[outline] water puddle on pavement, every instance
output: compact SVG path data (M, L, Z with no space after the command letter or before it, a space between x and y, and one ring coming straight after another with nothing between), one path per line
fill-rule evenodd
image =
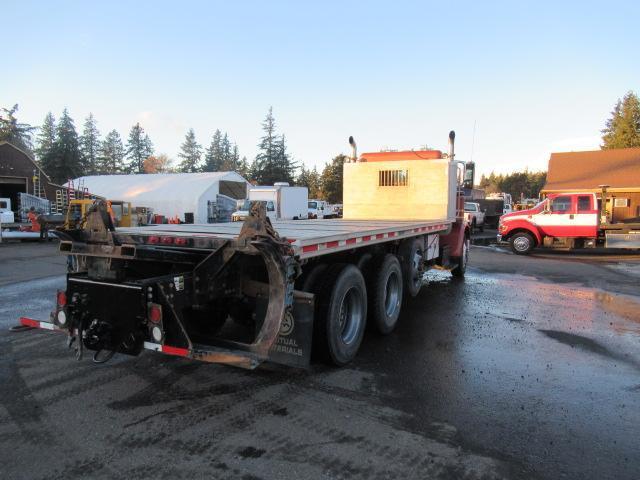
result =
M491 311L473 302L467 302L464 309L467 313L476 314L481 310L485 313L514 324L526 321L535 323L537 328L551 330L605 330L612 334L640 336L640 298L596 289L577 284L565 283L560 284L541 281L533 277L510 274L482 274L468 271L464 281L466 292L492 305ZM436 271L425 274L424 283L430 288L448 288L452 281L450 274Z

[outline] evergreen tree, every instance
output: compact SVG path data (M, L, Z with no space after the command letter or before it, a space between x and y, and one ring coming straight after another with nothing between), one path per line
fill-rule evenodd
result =
M237 172L241 175L246 179L249 180L250 178L250 167L247 160L246 156L243 156L241 160L239 161L237 169Z
M280 176L285 181L291 184L293 184L295 180L295 172L298 167L287 151L285 135L283 134L279 139L277 143L277 164Z
M190 129L186 135L185 140L181 147L181 152L177 155L183 159L178 168L179 172L191 173L199 171L199 165L202 154L201 146L197 143L194 130Z
M211 142L205 153L203 171L237 171L240 165L240 159L238 146L230 140L228 134L224 133L217 129L214 134Z
M114 129L106 136L105 140L101 143L98 160L98 172L102 174L115 174L122 173L126 167L124 166L125 150L121 137L118 132Z
M343 165L347 157L341 154L332 159L330 163L325 166L321 175L322 191L325 200L331 203L342 203L343 191Z
M247 173L249 175L245 178L255 185L259 184L258 179L260 176L260 166L257 157L250 163Z
M4 108L0 109L0 141L6 141L21 149L31 152L32 144L32 133L36 127L33 127L25 123L20 123L14 115L18 109L18 104L16 104L10 109Z
M615 106L610 118L606 123L602 138L603 142L601 149L607 149L640 147L640 100L634 92L629 91Z
M232 148L231 155L231 160L230 164L231 166L230 170L234 171L238 171L240 167L240 158L238 145L234 143Z
M63 183L70 179L75 178L84 174L82 168L78 137L73 121L65 108L56 128L56 139L52 149L43 157L41 163L43 168L53 180L54 182Z
M221 142L221 150L222 162L221 171L233 171L232 156L231 145L228 136L225 132Z
M483 175L480 181L479 187L483 189L487 194L504 192L511 194L514 199L519 199L520 197L529 198L537 198L539 194L546 182L546 172L530 172L526 170L523 172L515 172L504 175L496 175L493 171L488 177Z
M311 186L310 188L310 192L313 192L315 198L323 199L324 198L322 190L322 185L321 176L316 167L314 166L313 170L310 171L309 176L309 181Z
M284 136L280 137L276 134L275 121L271 107L262 125L264 134L258 146L259 151L251 168L251 173L253 178L258 184L269 185L279 181L285 181L293 183L294 179L295 166L286 150L286 144Z
M55 119L52 113L50 111L45 117L36 139L36 147L35 152L38 160L40 163L45 156L53 147L56 139L55 124Z
M79 140L80 144L80 149L82 162L86 175L93 175L98 173L98 158L101 145L100 136L95 119L91 112L85 121L83 132Z
M153 145L149 137L139 123L136 123L132 128L130 132L126 147L126 155L129 162L126 168L127 173L144 173L144 160L153 154Z
M206 172L222 171L222 133L218 128L214 134L211 142L205 153L205 162L202 170Z
M316 168L312 170L307 169L303 164L300 173L296 180L296 185L301 186L308 187L309 197L310 198L318 199L322 198L320 176Z
M267 115L262 124L262 128L264 133L258 145L259 152L256 156L251 168L253 178L257 183L262 185L273 184L274 181L280 181L281 179L277 177L276 169L277 162L276 158L277 154L277 139L275 125L275 120L273 114L272 107L270 107Z

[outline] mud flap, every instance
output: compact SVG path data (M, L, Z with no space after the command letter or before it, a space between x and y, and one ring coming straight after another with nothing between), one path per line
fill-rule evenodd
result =
M267 359L272 362L295 367L307 368L309 366L312 342L314 303L314 294L295 290L293 294L293 304L292 313L286 313L281 323L278 336L270 348Z

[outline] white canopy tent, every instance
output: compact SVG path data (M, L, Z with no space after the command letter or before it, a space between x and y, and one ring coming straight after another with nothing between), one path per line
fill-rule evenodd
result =
M154 213L170 217L178 216L180 220L185 221L185 213L193 213L195 223L207 223L208 215L208 202L216 202L218 193L237 200L245 198L247 188L250 184L237 172L205 172L203 173L175 173L85 176L73 180L74 187L86 189L89 193L112 200L119 200L131 202L133 207L150 207Z

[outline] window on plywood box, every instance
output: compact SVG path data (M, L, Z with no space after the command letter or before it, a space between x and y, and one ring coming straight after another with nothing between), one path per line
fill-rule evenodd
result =
M408 186L408 170L379 170L379 186Z

